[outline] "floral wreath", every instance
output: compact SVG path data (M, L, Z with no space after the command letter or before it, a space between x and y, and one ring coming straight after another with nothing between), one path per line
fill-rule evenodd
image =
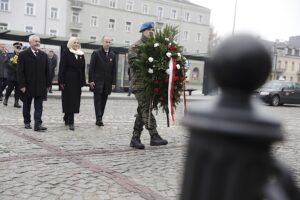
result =
M159 106L166 113L168 126L169 126L169 117L174 124L174 110L181 100L180 98L181 94L184 94L186 65L186 58L182 54L183 47L178 45L176 41L176 37L178 33L177 28L167 25L163 30L156 32L154 36L147 40L147 42L139 46L139 58L134 61L134 66L138 66L141 71L144 82L144 93L150 100L150 113L152 109L158 110ZM184 107L186 106L185 99L185 94L184 97Z

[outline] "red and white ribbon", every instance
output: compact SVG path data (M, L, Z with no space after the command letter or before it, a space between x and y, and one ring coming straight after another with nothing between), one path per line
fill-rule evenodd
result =
M174 125L174 108L172 100L173 96L174 86L175 77L176 73L175 74L176 66L176 60L173 58L172 57L169 63L169 73L170 71L169 77L168 94L168 100L169 116L171 120L173 125Z

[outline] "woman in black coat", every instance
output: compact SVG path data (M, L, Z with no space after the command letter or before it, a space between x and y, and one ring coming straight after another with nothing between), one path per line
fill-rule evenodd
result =
M69 125L69 130L74 130L74 113L79 113L80 108L81 92L81 87L86 84L85 73L85 61L84 54L80 48L80 40L76 37L71 37L68 42L67 46L68 48L63 53L61 57L59 68L59 74L58 81L60 85L62 92L62 105L64 116L65 125Z

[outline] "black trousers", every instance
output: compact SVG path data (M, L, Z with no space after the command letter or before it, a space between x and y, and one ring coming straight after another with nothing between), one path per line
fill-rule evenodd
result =
M96 121L102 121L102 118L104 113L107 100L108 96L108 94L102 93L95 93L94 91L94 105L95 109Z
M43 109L43 97L34 97L27 95L26 95L24 99L23 106L23 113L24 123L26 124L30 124L31 120L31 114L30 116L31 106L32 101L34 98L34 126L37 127L41 125L42 123L42 118L41 120Z
M7 79L3 77L0 77L0 96L2 97L3 96L3 92L5 89L7 85Z
M5 99L9 99L10 96L13 90L14 90L15 96L15 101L18 101L20 97L20 89L19 89L17 81L8 81L7 83L8 87L7 87L5 95Z
M72 125L74 124L74 113L65 113L63 118L66 123L67 121L67 124Z

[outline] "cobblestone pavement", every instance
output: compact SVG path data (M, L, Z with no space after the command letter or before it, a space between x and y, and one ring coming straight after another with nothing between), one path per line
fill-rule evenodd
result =
M40 133L24 129L23 126L21 109L13 108L11 104L6 107L0 106L0 200L6 200L15 199L19 200L28 199L32 200L39 199L56 199L117 200L162 200L177 199L180 193L184 156L188 134L184 127L180 125L179 120L183 115L181 105L176 112L176 121L174 126L167 128L164 114L159 112L157 117L159 133L170 142L167 146L159 147L149 147L149 135L145 130L142 136L142 141L146 146L146 150L135 150L129 147L129 143L135 118L136 101L128 100L109 99L104 119L105 127L95 127L93 101L90 97L82 100L80 114L75 115L75 132L69 131L62 121L61 104L60 99L49 99L44 104L44 112L43 117L44 125L48 127L47 132ZM277 107L261 106L261 110L277 115L284 122L287 140L283 143L277 144L274 149L277 155L291 166L299 181L300 173L300 137L299 133L300 107L296 106Z

